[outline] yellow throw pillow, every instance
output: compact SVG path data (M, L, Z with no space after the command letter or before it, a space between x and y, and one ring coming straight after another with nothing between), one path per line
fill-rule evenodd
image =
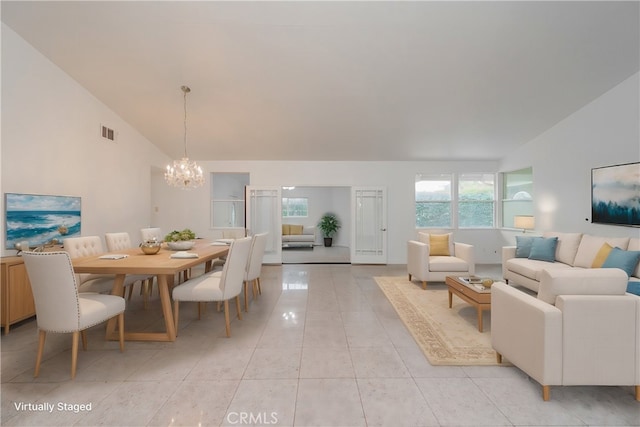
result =
M282 235L289 235L290 233L290 225L288 224L282 224Z
M301 225L290 225L290 234L293 235L301 235L303 232L303 226Z
M592 268L601 268L605 261L609 255L613 248L608 243L604 243L596 255L592 263Z
M430 256L450 256L449 245L449 234L436 235L438 234L429 234L430 250Z

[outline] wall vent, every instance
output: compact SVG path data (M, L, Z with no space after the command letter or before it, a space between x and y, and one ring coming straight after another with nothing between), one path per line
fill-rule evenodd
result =
M116 132L112 129L104 125L100 125L100 134L102 138L112 141L116 141Z

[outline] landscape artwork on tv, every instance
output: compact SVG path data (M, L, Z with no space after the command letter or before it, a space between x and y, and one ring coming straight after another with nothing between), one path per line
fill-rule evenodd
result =
M5 193L6 235L6 249L13 249L16 242L28 241L31 248L49 243L55 240L60 241L68 237L80 236L81 226L81 197L44 195Z
M640 162L592 169L592 223L598 223L640 227Z

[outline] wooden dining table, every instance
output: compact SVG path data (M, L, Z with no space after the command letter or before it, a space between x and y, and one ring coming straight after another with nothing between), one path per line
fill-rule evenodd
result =
M113 274L115 278L112 290L112 295L123 296L123 284L127 274L143 274L157 277L159 291L165 326L165 332L143 332L125 331L125 340L136 341L175 341L176 333L171 304L170 288L174 285L174 275L204 263L206 272L210 272L214 260L227 255L230 246L202 239L197 239L194 247L186 252L197 254L197 258L171 258L178 252L167 249L164 243L159 253L152 255L146 255L138 248L126 249L94 256L75 258L72 262L75 273ZM116 319L114 318L107 323L106 338L110 340L119 339L115 332ZM126 255L119 259L106 259L104 255Z

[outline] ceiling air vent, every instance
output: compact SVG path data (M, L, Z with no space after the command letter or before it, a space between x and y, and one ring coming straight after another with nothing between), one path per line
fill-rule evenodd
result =
M113 141L115 141L116 137L116 134L114 130L104 125L100 126L101 137L108 140Z

